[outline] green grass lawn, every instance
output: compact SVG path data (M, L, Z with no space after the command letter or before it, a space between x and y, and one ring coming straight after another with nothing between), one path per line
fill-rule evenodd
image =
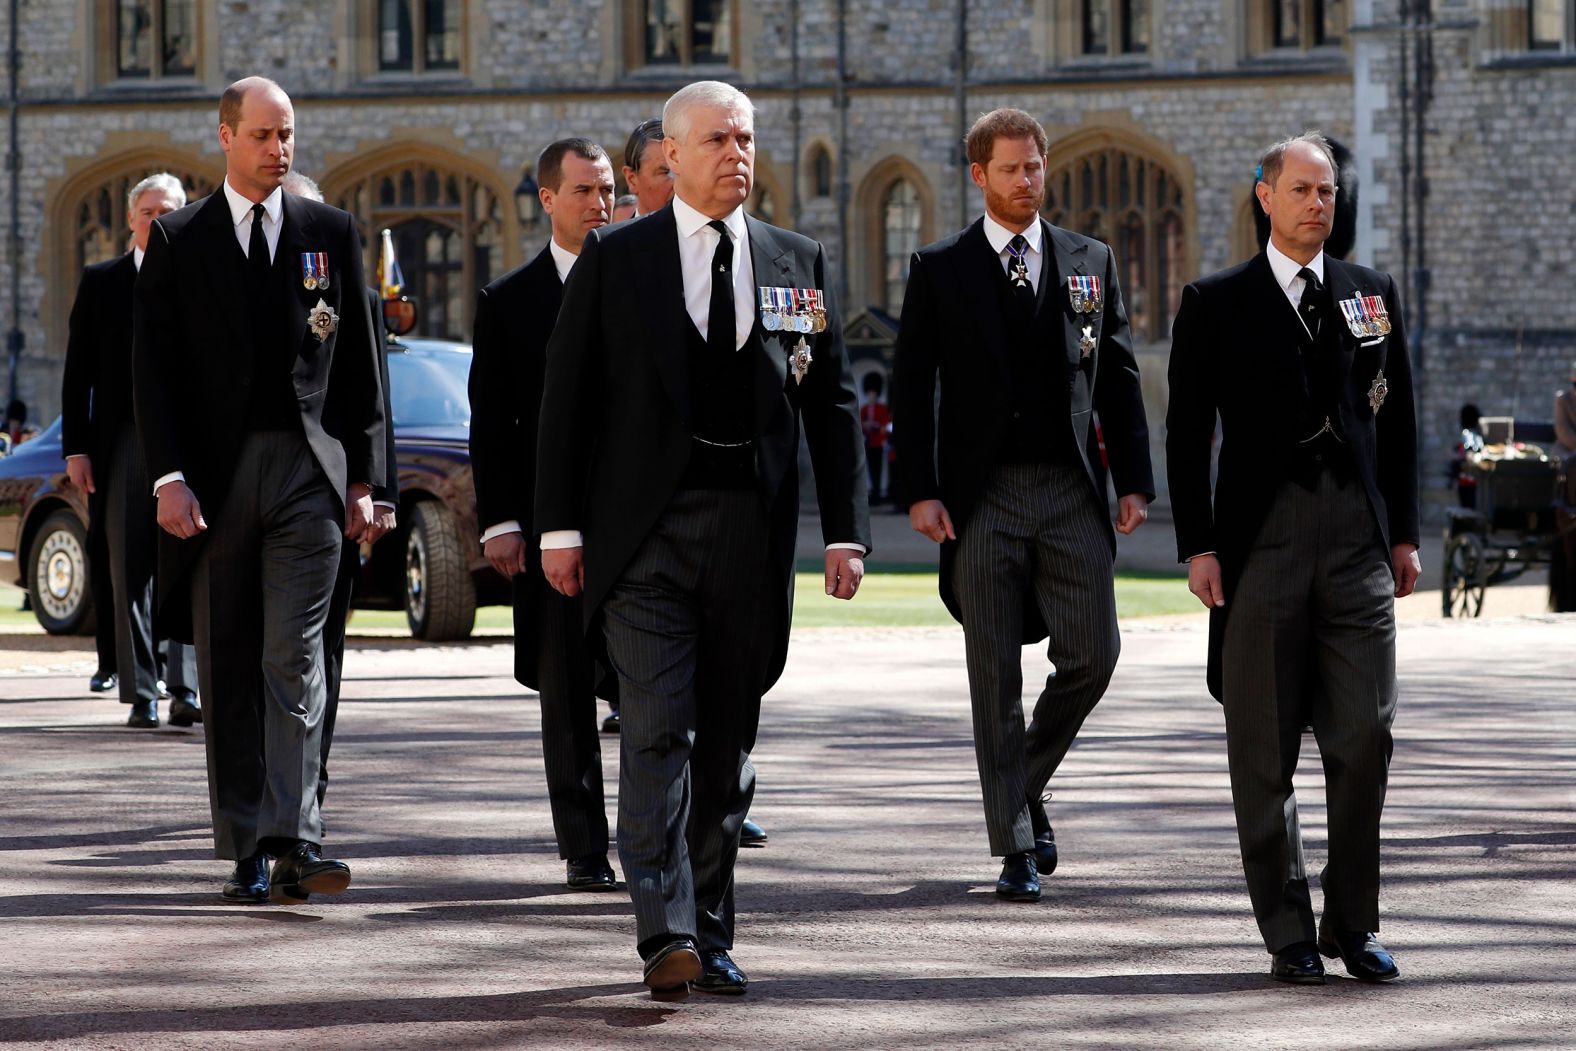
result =
M935 572L876 572L866 576L858 596L849 603L826 597L822 575L802 572L797 575L794 622L796 627L871 627L948 626L955 623L939 601ZM1187 591L1184 577L1117 576L1115 584L1119 616L1127 618L1202 612L1197 600ZM20 611L22 591L0 584L0 631L16 627L37 627L32 613ZM402 631L406 625L404 613L396 611L356 611L351 630L384 629ZM512 629L512 614L509 608L495 606L478 609L476 624L478 630L496 632Z

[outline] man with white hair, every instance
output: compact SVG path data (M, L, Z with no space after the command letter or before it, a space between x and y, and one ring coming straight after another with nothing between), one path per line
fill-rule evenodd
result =
M127 726L150 729L159 726L158 638L153 609L153 578L156 556L155 507L144 461L136 440L132 403L132 294L154 220L186 205L186 193L178 178L164 171L137 181L127 196L127 213L133 249L120 257L85 267L71 315L62 391L62 440L70 482L89 495L91 551L108 561L111 602L97 614L113 623L120 700L131 706ZM166 673L171 700L167 718L171 725L190 726L202 719L192 647L172 640L168 643Z
M563 595L583 594L586 623L604 631L609 662L619 678L622 717L618 839L620 860L634 904L645 983L656 993L744 993L747 979L729 956L734 936L733 874L740 833L755 787L751 762L761 698L781 673L788 644L798 503L798 442L802 428L812 457L824 538L826 594L849 600L857 589L870 542L863 447L855 394L820 244L745 216L755 159L753 105L737 88L701 81L676 92L663 109L664 151L677 188L672 203L640 221L589 231L567 287L549 347L538 446L534 526L541 531L543 575Z

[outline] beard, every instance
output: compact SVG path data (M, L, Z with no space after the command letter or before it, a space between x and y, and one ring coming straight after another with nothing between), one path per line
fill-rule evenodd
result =
M1033 219L1038 213L1044 202L1045 195L1043 187L1031 192L1031 198L1026 200L999 193L988 187L984 188L987 208L992 214L1016 223L1025 223Z

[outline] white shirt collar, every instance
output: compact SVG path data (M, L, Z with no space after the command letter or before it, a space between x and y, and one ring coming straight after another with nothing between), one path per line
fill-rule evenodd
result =
M1303 266L1280 251L1271 238L1266 245L1266 255L1275 277L1280 287L1290 295L1292 282L1298 279L1298 275ZM1315 274L1321 285L1325 283L1324 255L1322 250L1307 264L1307 268Z
M549 245L550 250L560 282L566 282L570 272L577 260L578 256L560 245L555 239L551 239Z
M996 221L987 213L984 217L984 232L993 249L998 255L1005 251L1009 242L1016 234ZM1022 234L1029 246L1030 252L1037 253L1041 251L1043 232L1042 224L1037 219Z
M675 195L672 201L675 218L680 237L688 238L707 226L713 219L684 202L681 197ZM743 207L741 204L722 220L736 242L745 236L745 225Z
M253 207L253 203L235 190L226 178L223 182L223 188L232 216L233 225L239 227L247 217ZM281 219L283 191L281 187L276 187L274 191L262 202L265 214L265 221L270 225L277 225Z
M136 270L140 272L140 268L143 262L145 255L144 249L134 246L133 252L134 258L134 266Z

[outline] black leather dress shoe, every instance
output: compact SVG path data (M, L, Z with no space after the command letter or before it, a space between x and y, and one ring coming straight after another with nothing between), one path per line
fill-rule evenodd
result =
M1043 877L1051 875L1057 866L1058 856L1054 833L1045 808L1048 797L1043 797L1037 800L1030 800L1030 816L1035 839L1035 853L1038 874Z
M102 693L116 690L118 686L118 676L116 672L99 669L90 679L89 690L96 693Z
M173 727L189 727L196 723L202 723L202 709L195 693L188 690L177 690L173 695L169 705L166 722Z
M311 893L337 894L347 889L351 882L351 873L348 865L340 861L321 859L318 846L302 841L275 862L270 880L269 893L270 900L277 904L301 904L307 901Z
M618 889L616 877L605 854L593 854L570 859L566 863L566 884L570 889L592 891L610 891Z
M1283 948L1273 954L1270 974L1275 980L1293 984L1324 984L1324 968L1312 942L1297 942Z
M601 726L601 732L604 734L619 734L621 729L620 715L618 711L614 710L605 718Z
M766 846L769 838L767 832L758 824L752 820L746 818L741 826L739 846L744 847L757 848Z
M741 995L746 992L748 981L746 976L731 959L725 950L708 950L701 953L701 976L692 983L695 990L720 995Z
M266 854L260 852L236 862L230 878L223 886L222 895L224 901L241 904L266 904L269 900L269 858Z
M1006 900L1032 902L1039 900L1041 891L1034 851L1023 851L1006 856L1001 874L996 885L996 894Z
M1400 977L1399 970L1392 956L1372 932L1329 932L1321 930L1317 946L1319 952L1331 959L1340 958L1348 975L1357 980L1376 983L1392 981Z
M657 949L644 964L643 983L655 993L687 990L689 983L698 980L702 974L701 961L693 941L688 938L678 938Z
M126 723L127 727L140 728L157 728L159 724L158 702L154 699L140 700L133 704Z

